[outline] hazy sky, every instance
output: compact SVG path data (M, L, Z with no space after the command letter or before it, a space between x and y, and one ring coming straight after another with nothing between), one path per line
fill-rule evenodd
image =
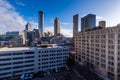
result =
M54 22L53 24L53 22L55 17L59 17L61 22L61 32L66 36L72 36L72 21L73 15L78 14L79 14L79 27L81 27L80 24L80 18L90 13L98 15L97 16L97 23L98 25L98 21L102 20L106 20L107 22L107 26L114 26L120 23L120 0L0 0L0 33L8 31L14 31L20 30L20 31L24 30L24 25L25 27L26 22L30 22L32 24L33 28L37 28L38 16L38 11L40 10L44 11L45 15L45 31L50 30L48 31L53 31Z

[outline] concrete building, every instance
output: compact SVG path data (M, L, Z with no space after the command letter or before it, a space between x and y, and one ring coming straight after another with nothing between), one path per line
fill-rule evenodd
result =
M35 40L35 32L33 31L26 31L25 34L26 46L31 46L32 44Z
M18 38L14 38L9 40L9 46L14 47L19 47L24 45L23 42L23 38L19 37Z
M89 14L85 16L86 17L81 18L81 31L84 31L95 28L96 24L96 15L92 14Z
M22 40L22 45L25 45L26 42L25 35L26 37L25 32L19 32L19 38L23 39Z
M52 36L52 32L50 31L46 32L44 32L44 36L47 37L51 37Z
M14 38L19 37L19 31L13 31L11 32L6 32L6 37L10 37Z
M73 38L76 32L77 34L78 30L78 26L79 20L79 15L77 14L73 16Z
M0 46L8 45L7 46L9 45L9 41L0 41Z
M32 30L35 32L35 40L38 40L40 38L39 34L39 30L37 29Z
M28 22L25 26L25 31L31 31L32 29L31 24Z
M38 24L39 34L40 38L44 36L44 32L43 34L44 28L44 12L40 11L38 13Z
M106 26L106 21L99 21L99 27L105 28Z
M8 42L9 40L9 45L12 46L21 46L25 45L25 33L23 32L13 31L11 32L6 32L6 38Z
M80 32L77 33L75 39L75 43L76 61L78 61L78 62L87 64L89 67L90 68L95 70L99 73L104 77L109 78L111 80L120 80L120 27L119 25L114 27L109 27L101 29L92 30L88 31Z
M54 21L54 36L60 35L60 20L57 16Z
M48 47L23 47L7 48L1 48L0 51L0 80L2 79L3 80L11 80L9 79L13 80L13 78L17 78L20 77L22 74L27 73L35 73L39 71L47 71L55 69L58 69L59 71L59 68L67 66L66 65L66 61L69 55L69 52L67 47L62 47L53 45L49 45ZM17 80L19 79L15 79Z

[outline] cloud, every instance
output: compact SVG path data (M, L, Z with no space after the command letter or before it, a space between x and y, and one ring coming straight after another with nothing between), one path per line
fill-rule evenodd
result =
M33 29L38 29L38 23L33 20L30 20L29 22L31 25Z
M61 28L61 32L64 36L68 37L72 37L73 36L73 32L72 29L68 29L62 28L62 25ZM51 31L54 36L54 27L52 26L46 26L44 29L45 32L50 31Z
M23 17L16 11L15 7L14 7L6 0L0 0L0 34L1 32L14 31L23 31L25 28L25 24L26 26L27 21L25 21ZM64 27L67 26L71 25L69 24L71 23L61 22L62 26L61 24L61 32L64 36L71 37L72 35L72 29L68 29ZM45 33L47 31L51 31L54 35L54 27L52 26L46 26L44 29ZM29 21L29 22L32 26L33 28L37 28L38 24L36 21L32 20Z
M73 32L72 29L61 29L61 33L65 36L68 37L72 37L73 36Z
M96 16L97 21L98 20L103 19L101 16Z
M20 31L24 30L24 25L25 27L26 22L23 18L15 9L7 0L0 0L0 32L13 31Z
M25 4L21 2L17 2L16 0L16 4L20 6L25 6Z
M66 22L61 22L61 25L67 26L71 24Z

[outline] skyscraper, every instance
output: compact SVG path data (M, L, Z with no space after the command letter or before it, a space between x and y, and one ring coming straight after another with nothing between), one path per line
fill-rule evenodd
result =
M31 31L31 24L28 22L25 26L25 31Z
M73 38L75 34L76 33L78 32L78 19L79 15L77 14L73 16Z
M96 25L96 15L92 14L88 14L88 15L82 18L81 19L81 31L90 30L88 29L93 29Z
M60 20L57 16L54 21L54 36L60 35Z
M38 26L40 38L44 36L43 34L45 33L43 33L44 23L44 13L41 11L39 11L38 14Z

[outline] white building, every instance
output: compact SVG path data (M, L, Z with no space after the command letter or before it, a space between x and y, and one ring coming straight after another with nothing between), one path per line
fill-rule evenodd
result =
M8 80L13 78L14 77L20 76L21 74L25 73L29 73L33 72L34 73L40 71L45 71L53 69L60 69L58 68L66 66L66 59L68 58L69 54L68 48L66 47L54 46L52 47L43 48L39 47L26 47L10 48L1 48L0 51L0 79L6 80L6 79Z

